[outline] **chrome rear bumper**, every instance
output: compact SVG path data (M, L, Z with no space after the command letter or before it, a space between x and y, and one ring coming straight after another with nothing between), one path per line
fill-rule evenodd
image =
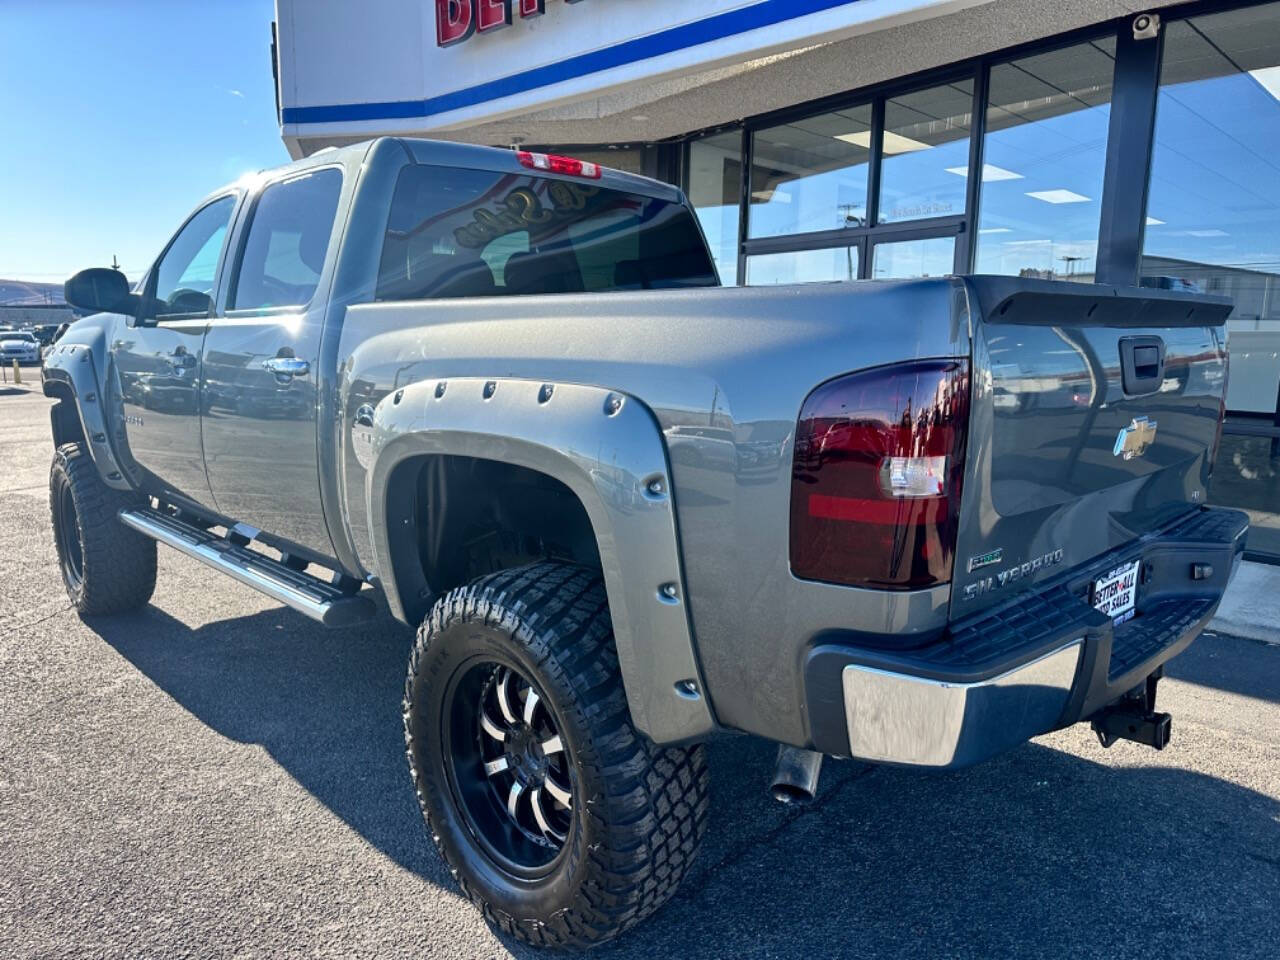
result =
M1171 524L968 618L954 622L940 639L919 647L900 650L841 643L833 637L811 649L805 663L806 703L811 749L873 761L934 768L968 767L1036 736L1091 718L1127 695L1191 643L1212 618L1243 551L1248 518L1238 511L1204 507ZM1089 589L1097 578L1125 563L1141 562L1136 616L1118 626L1089 603Z
M851 664L843 669L842 684L851 755L862 759L934 767L959 766L1025 740L1052 727L1064 711L1071 694L1083 649L1083 636L1047 654L996 677L971 683L953 683Z

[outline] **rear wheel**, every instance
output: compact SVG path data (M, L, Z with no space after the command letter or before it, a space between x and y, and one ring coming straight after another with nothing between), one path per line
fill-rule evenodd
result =
M146 605L154 591L157 565L155 541L121 524L117 516L120 509L140 504L137 495L108 488L80 444L70 443L57 447L50 474L50 500L53 528L60 569L70 599L81 615L121 613Z
M538 946L587 946L609 939L654 911L672 895L695 855L705 829L708 806L707 768L703 748L662 748L651 743L632 727L621 683L603 586L597 572L565 564L543 563L489 575L440 599L422 626L410 663L404 705L405 734L411 773L432 838L465 893L498 929Z

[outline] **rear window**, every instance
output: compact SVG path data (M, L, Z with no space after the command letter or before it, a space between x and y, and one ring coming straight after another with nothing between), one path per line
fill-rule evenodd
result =
M719 282L691 212L680 204L601 187L593 181L574 181L423 165L405 167L397 182L382 252L376 296L379 300L472 297L713 286Z

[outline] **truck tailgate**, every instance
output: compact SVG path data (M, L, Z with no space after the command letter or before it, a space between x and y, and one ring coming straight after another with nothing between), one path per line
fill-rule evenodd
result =
M1145 290L1000 277L966 278L973 329L973 368L969 438L953 582L951 617L966 617L1125 544L1203 504L1220 427L1227 372L1225 321L1232 306L1221 298ZM1124 589L1120 570L1111 589Z

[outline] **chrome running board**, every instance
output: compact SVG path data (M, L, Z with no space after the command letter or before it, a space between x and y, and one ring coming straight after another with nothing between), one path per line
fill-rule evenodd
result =
M377 612L371 598L356 591L347 590L247 548L248 539L241 536L237 542L188 523L169 513L148 507L121 511L118 518L127 526L209 566L327 626L334 627L346 626L372 619Z

